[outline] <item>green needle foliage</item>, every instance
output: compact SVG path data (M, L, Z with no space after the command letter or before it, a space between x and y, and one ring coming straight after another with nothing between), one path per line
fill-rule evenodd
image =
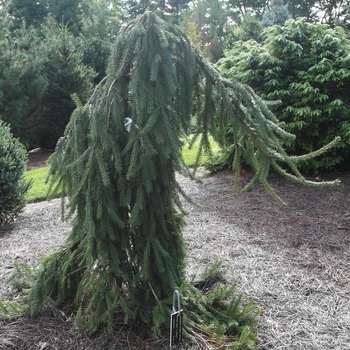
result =
M236 42L231 49L225 52L225 57L218 62L219 67L224 75L233 80L250 85L264 100L273 101L279 100L282 102L273 106L274 113L278 116L279 120L285 122L285 129L296 135L296 141L285 145L289 154L300 155L312 152L331 142L338 134L342 139L332 150L306 162L300 163L299 168L310 173L316 173L337 167L347 168L350 163L350 100L348 92L350 88L350 40L346 32L341 27L331 28L327 25L308 23L305 19L287 20L284 26L272 26L262 31L263 43L259 43L253 40Z
M184 212L180 200L183 193L174 174L184 168L181 155L182 137L191 126L192 112L196 114L197 136L201 134L199 155L210 147L209 133L217 135L226 120L230 120L235 129L236 156L250 155L256 171L252 184L261 180L268 188L266 177L271 166L278 169L280 161L288 164L295 173L293 179L306 183L297 170L294 160L290 159L281 146L280 138L293 138L279 126L277 120L260 98L247 86L225 80L193 47L180 29L163 21L153 13L147 12L122 30L116 41L107 76L96 89L87 104L82 106L76 98L77 107L66 129L64 137L58 142L50 170L53 193L58 189L68 196L68 217L73 217L72 231L64 247L44 260L28 296L30 314L37 314L43 302L48 301L58 305L73 302L77 307L76 323L92 332L102 325L112 326L116 312L124 313L125 321L153 326L155 335L169 322L170 302L173 292L185 283L185 246L182 234ZM234 298L231 287L218 287L210 297L198 292L185 293L188 305L197 304L197 320L204 320L208 331L211 326L224 335L236 334L244 331L243 338L249 333L244 325L230 318L231 312L237 314L240 301ZM214 319L228 322L221 331ZM238 170L240 162L237 157L235 163ZM210 308L201 317L206 305ZM129 122L133 120L130 129L125 124ZM191 321L187 325L191 330Z
M26 181L24 176L27 160L27 153L25 148L18 139L14 137L8 124L0 120L0 225L4 224L12 219L14 215L21 211L24 207L26 203L25 195L31 185L31 181Z

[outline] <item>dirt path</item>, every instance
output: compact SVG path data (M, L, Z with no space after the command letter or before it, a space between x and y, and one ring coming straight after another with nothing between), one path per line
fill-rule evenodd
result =
M288 208L282 208L272 200L262 187L257 187L250 193L232 197L232 175L226 174L207 178L203 173L199 175L203 183L196 183L184 178L179 178L186 192L196 201L197 205L185 204L189 213L184 234L188 247L188 275L203 271L211 263L221 259L227 270L229 282L237 282L246 299L255 301L263 311L260 317L260 349L311 350L350 350L350 174L338 174L342 181L339 186L332 188L307 188L296 185L277 177L271 179L275 189L289 204ZM13 260L23 260L32 265L36 265L38 255L49 252L63 241L69 232L69 225L60 222L60 204L58 200L28 205L15 223L0 228L0 299L17 296L9 288L6 279L12 271ZM123 339L111 339L102 334L92 339L73 330L70 319L63 318L54 310L46 310L40 317L32 320L23 319L10 323L0 322L0 349L146 349L145 342L133 347ZM162 348L160 344L149 345L148 349ZM201 349L199 345L191 349Z

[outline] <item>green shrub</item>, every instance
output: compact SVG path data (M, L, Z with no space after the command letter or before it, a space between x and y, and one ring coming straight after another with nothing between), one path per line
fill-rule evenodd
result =
M289 145L285 145L288 154L299 155L315 151L333 140L336 136L340 136L342 140L336 147L316 158L300 164L299 169L312 173L316 173L323 170L332 169L336 166L348 167L350 163L350 99L349 95L350 83L350 39L341 27L332 28L322 24L311 24L302 19L287 21L284 27L274 26L266 29L262 32L263 44L252 40L236 42L219 63L220 68L228 78L250 85L264 100L271 101L281 100L281 103L272 107L275 114L280 121L285 122L284 128L296 136L295 142Z
M0 225L8 221L11 217L22 209L25 204L25 195L30 186L31 183L24 180L24 175L27 159L27 155L25 147L20 143L18 139L14 138L10 130L10 127L2 121L0 121Z

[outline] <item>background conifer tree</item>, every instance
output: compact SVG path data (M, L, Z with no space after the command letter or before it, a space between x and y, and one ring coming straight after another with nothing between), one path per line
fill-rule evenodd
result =
M68 196L68 215L74 216L72 231L64 247L47 258L42 264L28 297L31 314L36 314L45 300L59 305L73 300L77 307L76 318L79 324L93 331L102 324L112 325L115 313L122 310L126 321L133 320L159 327L165 319L163 314L170 310L168 302L176 288L180 288L185 279L184 271L185 245L181 232L184 213L180 202L181 190L175 176L176 171L182 171L181 138L188 131L193 111L197 114L197 136L201 135L201 150L209 149L208 134L217 132L223 120L229 119L236 129L233 147L236 147L235 169L238 177L241 156L249 155L256 174L249 186L260 180L270 190L266 178L271 166L286 174L277 163L286 162L297 175L286 175L306 184L292 161L282 148L279 139L293 137L278 126L278 122L266 106L249 87L226 80L198 54L180 29L163 21L153 13L147 12L124 28L117 39L106 79L98 86L88 102L82 106L76 98L77 107L66 129L64 137L58 142L51 166L51 181ZM192 319L197 322L204 322L210 312L232 323L227 329L243 329L238 322L233 326L231 313L237 309L237 302L231 303L226 311L214 311L219 307L221 299L227 299L233 290L225 291L220 287L214 298L194 297L198 302L196 313L205 313ZM198 307L203 300L212 301L211 307ZM239 313L246 320L251 320L244 311ZM191 305L191 296L187 295L186 303Z
M40 122L36 116L36 112L40 104L42 97L46 90L48 82L45 72L45 65L47 60L41 38L38 35L37 31L32 28L28 28L24 25L11 32L10 29L12 22L5 9L0 8L0 119L8 123L14 136L20 138L20 141L27 146L32 143L31 141L36 138L37 130L37 126Z
M45 36L45 52L47 59L45 66L45 71L48 84L46 89L41 99L40 107L35 113L40 122L36 129L37 139L37 146L47 148L54 148L58 140L63 134L66 126L76 106L70 95L75 94L85 103L93 90L93 81L97 74L92 68L83 62L83 50L81 46L81 40L73 36L66 26L59 25L52 17L49 17L42 31Z

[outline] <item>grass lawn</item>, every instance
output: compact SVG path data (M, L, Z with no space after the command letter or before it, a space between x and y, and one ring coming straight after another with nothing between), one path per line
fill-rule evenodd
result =
M26 195L27 202L41 201L47 199L47 191L48 187L46 183L45 184L45 180L47 176L49 168L48 166L44 167L43 167L31 170L25 172L25 177L27 181L32 179L33 183L31 187L28 191Z
M48 173L49 167L47 166L45 167L39 168L27 171L25 175L26 180L33 180L32 186L29 190L26 195L27 202L33 202L47 200L47 196L48 186L45 182ZM182 150L182 154L186 165L191 166L195 163L195 161L198 149L199 140L197 140L195 144L190 148L188 142L186 142ZM218 147L212 139L210 139L211 146L214 153L218 150ZM205 157L201 156L201 162L205 161Z
M199 137L190 149L188 144L190 143L186 142L185 143L182 150L182 155L186 165L189 166L193 166L195 163L198 150L199 142ZM211 148L214 154L219 151L219 147L215 142L212 137L209 137L209 140ZM206 159L205 160L205 156L202 155L200 159L199 165L203 164L203 163Z

